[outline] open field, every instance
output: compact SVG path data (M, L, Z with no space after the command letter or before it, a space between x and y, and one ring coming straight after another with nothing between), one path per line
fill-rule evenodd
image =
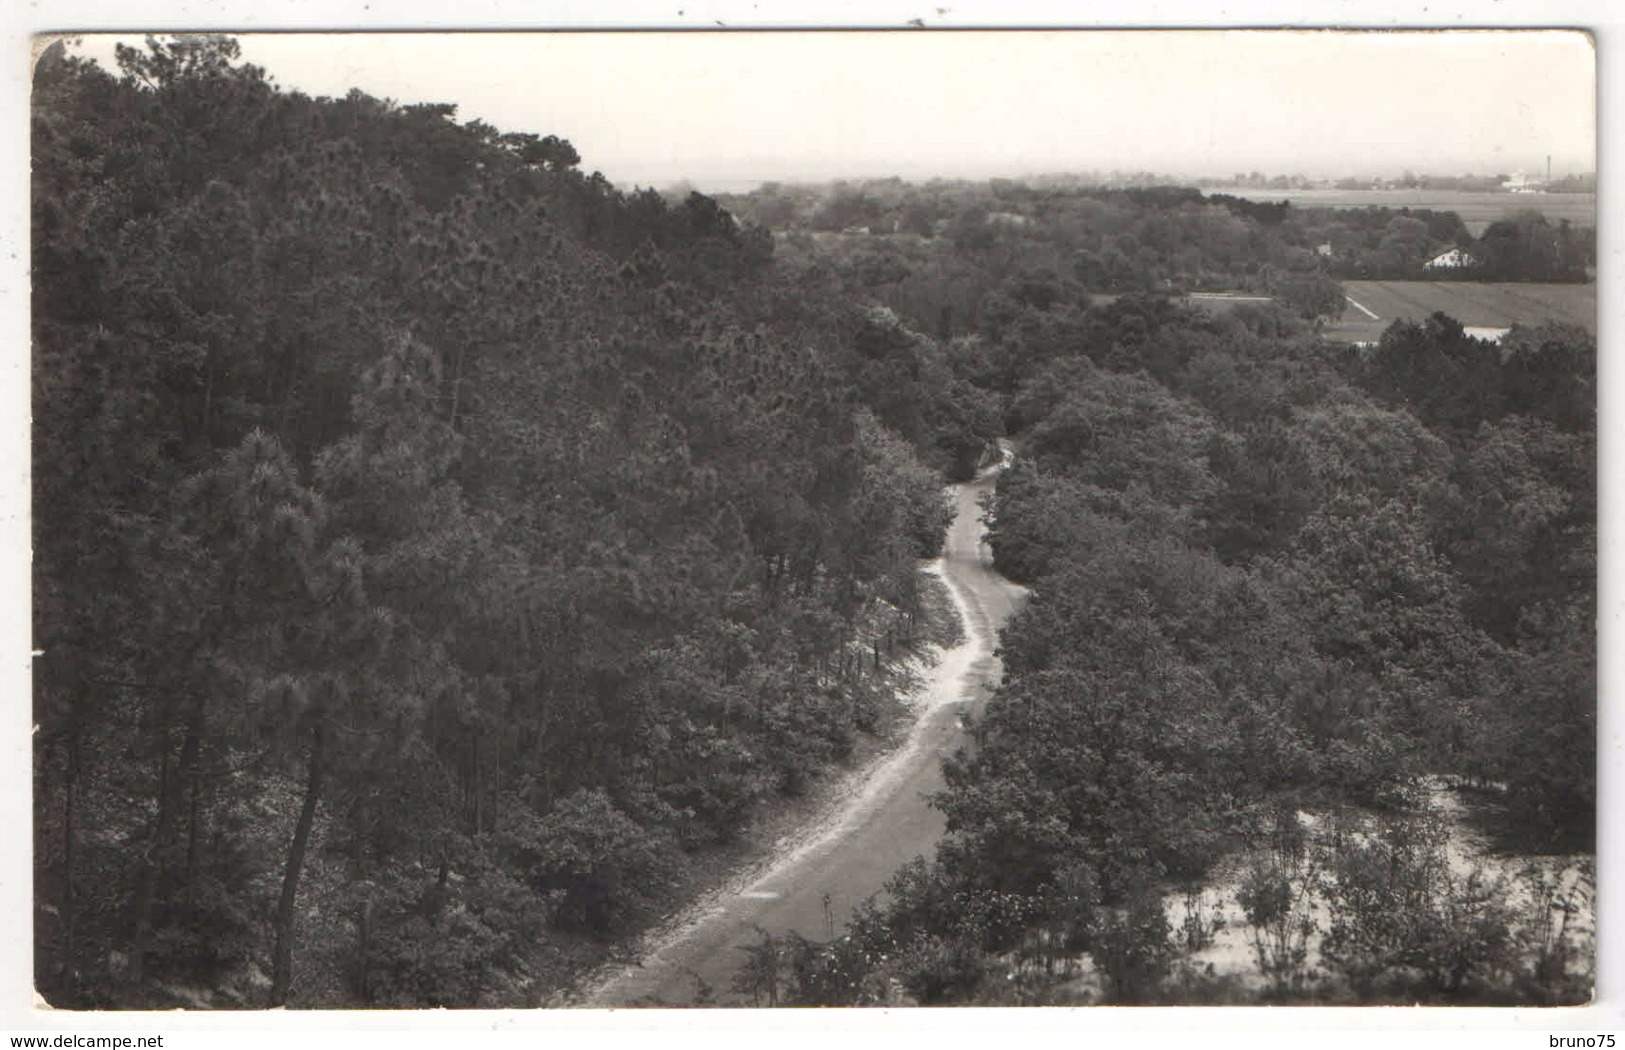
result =
M1223 193L1258 201L1289 201L1297 208L1325 208L1405 207L1457 212L1473 237L1479 237L1491 222L1528 210L1538 211L1554 222L1565 219L1577 225L1596 226L1596 194L1503 193L1425 190L1347 190L1325 189L1301 190L1213 189L1207 193Z
M1420 320L1440 310L1470 327L1497 328L1555 320L1577 325L1595 334L1597 327L1597 287L1594 283L1571 284L1383 281L1347 281L1342 285L1351 302L1341 320L1324 328L1325 337L1339 341L1358 342L1375 340L1394 319Z

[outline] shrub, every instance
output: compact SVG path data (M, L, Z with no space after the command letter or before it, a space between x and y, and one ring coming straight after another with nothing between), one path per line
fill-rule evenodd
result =
M1356 992L1366 998L1388 995L1461 998L1470 994L1472 981L1482 984L1510 972L1514 964L1513 913L1507 901L1506 879L1489 877L1480 865L1461 873L1452 868L1446 849L1445 828L1436 817L1388 819L1369 838L1345 837L1343 847L1330 855L1325 886L1331 921L1322 945L1323 961L1348 979Z
M1172 931L1161 903L1155 896L1147 894L1136 898L1126 909L1108 909L1098 919L1091 954L1104 975L1107 995L1112 1003L1137 1004L1155 1001L1170 970L1176 953L1171 938Z
M602 790L582 788L561 802L543 818L528 822L509 835L509 848L520 853L529 866L531 886L548 897L557 926L603 932L648 913L662 900L674 877L675 846L666 832L641 827L616 807Z

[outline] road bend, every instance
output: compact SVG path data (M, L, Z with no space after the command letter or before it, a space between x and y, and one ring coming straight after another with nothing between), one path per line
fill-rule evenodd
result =
M967 741L964 718L978 713L1003 671L995 652L999 631L1026 591L993 571L978 500L992 490L1003 463L952 489L957 509L940 558L925 569L942 577L962 618L964 641L942 654L915 695L917 718L905 742L870 765L842 801L756 874L705 900L645 948L638 962L611 970L586 991L578 1005L592 1007L718 1005L752 1005L748 993L733 992L734 977L748 957L742 947L760 943L760 930L779 936L794 931L818 941L840 931L856 907L882 890L894 871L917 856L930 856L944 831L944 818L926 799L944 786L940 760Z

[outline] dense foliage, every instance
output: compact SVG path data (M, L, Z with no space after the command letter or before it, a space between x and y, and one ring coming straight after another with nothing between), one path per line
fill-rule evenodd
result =
M1492 223L1476 239L1455 212L1409 208L1308 208L1174 186L1096 187L993 180L985 185L939 180L919 185L888 179L821 187L768 184L750 193L724 198L732 211L778 230L782 248L837 266L850 282L904 315L915 328L944 338L982 331L992 312L1012 301L1043 307L1055 302L1135 292L1239 291L1275 296L1303 317L1336 316L1344 310L1339 279L1430 279L1584 282L1596 264L1596 231L1528 212ZM1459 247L1473 263L1459 268L1426 268L1435 257Z
M916 1003L1238 1000L1570 1001L1587 996L1587 971L1551 923L1584 892L1552 889L1549 869L1531 868L1514 892L1505 877L1455 871L1433 798L1442 783L1471 787L1500 817L1501 844L1535 854L1587 853L1595 821L1595 340L1561 324L1515 329L1498 344L1473 339L1450 317L1394 323L1373 348L1331 345L1278 303L1217 314L1137 291L1093 302L1088 290L1154 287L1170 278L1267 288L1272 265L1305 263L1327 216L1165 189L1100 193L936 186L892 188L905 207L938 201L947 223L933 239L842 235L802 246L925 325L940 311L958 376L997 401L1019 451L988 510L995 564L1033 594L1001 635L1006 679L976 729L976 746L950 759L941 805L950 829L934 860L899 873L887 896L830 945L779 942L778 994L793 1002L885 1003L898 983ZM1176 931L1164 899L1202 887L1251 857L1236 894L1263 984L1233 988L1179 961L1211 936L1196 912ZM1382 273L1404 273L1463 230L1455 215L1419 215L1335 212L1355 252L1398 253ZM1312 836L1299 814L1334 813ZM839 187L823 207L858 208Z
M33 117L35 752L38 988L60 1006L157 1006L212 992L214 1003L527 1003L593 956L580 939L626 929L668 905L688 855L738 835L759 802L796 791L852 749L886 709L876 665L921 634L918 559L935 553L950 513L935 468L980 455L973 417L955 410L939 350L886 315L856 310L777 271L770 238L697 193L675 203L582 173L567 141L455 121L452 105L399 106L361 94L315 99L277 88L225 38L182 38L119 50L119 77L53 47L37 65Z

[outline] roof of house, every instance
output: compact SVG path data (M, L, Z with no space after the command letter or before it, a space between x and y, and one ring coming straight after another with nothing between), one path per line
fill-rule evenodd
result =
M1476 264L1476 259L1462 248L1456 247L1440 253L1423 265L1427 267L1452 266L1466 266Z

